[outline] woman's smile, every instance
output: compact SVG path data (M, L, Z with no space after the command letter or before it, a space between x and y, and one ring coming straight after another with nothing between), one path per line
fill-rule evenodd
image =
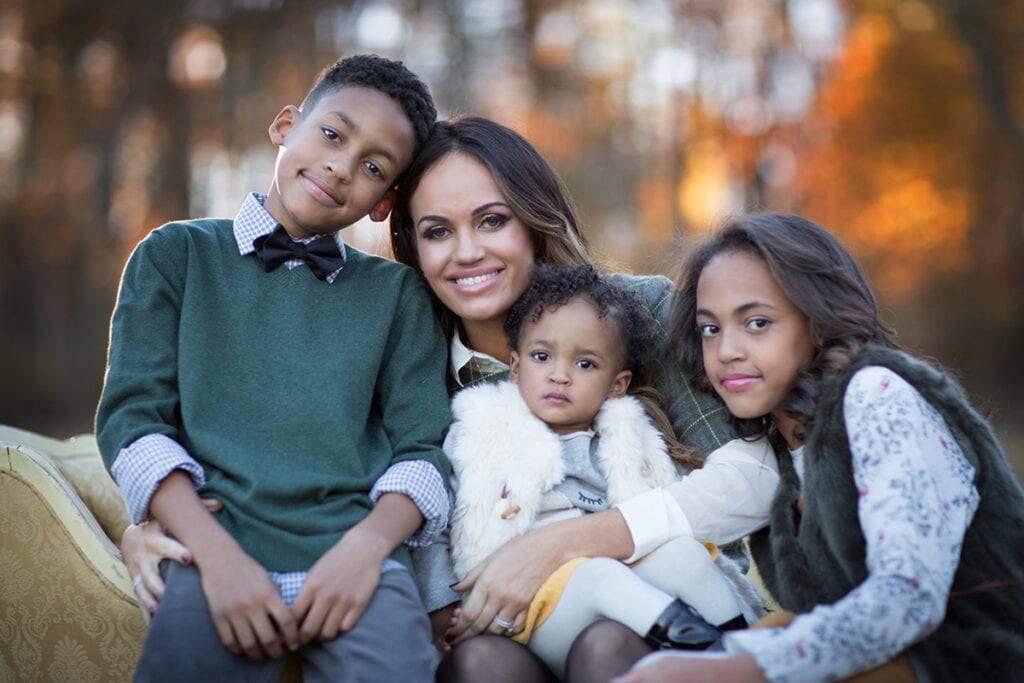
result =
M485 283L490 283L501 275L503 271L499 269L497 270L490 270L489 272L477 274L460 274L455 276L450 280L457 286L463 288L472 288ZM476 289L482 289L481 286Z

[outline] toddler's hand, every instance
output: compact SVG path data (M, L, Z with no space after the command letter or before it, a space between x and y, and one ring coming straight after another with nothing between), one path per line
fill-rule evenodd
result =
M451 645L448 639L448 631L458 624L459 615L461 611L457 603L432 611L429 615L431 624L433 641L437 649L442 652L446 652L451 649Z

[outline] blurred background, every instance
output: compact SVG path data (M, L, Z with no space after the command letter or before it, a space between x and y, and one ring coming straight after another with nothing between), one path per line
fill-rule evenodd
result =
M319 69L341 56L368 50L403 60L432 87L442 115L480 113L512 126L534 142L567 180L601 256L624 270L674 274L684 249L728 214L751 209L797 211L836 231L866 267L886 313L906 346L939 360L957 373L977 406L993 421L1019 473L1024 473L1024 109L1024 1L926 0L357 0L160 0L3 0L0 17L0 422L63 437L90 430L102 382L108 323L121 269L132 248L147 232L168 220L199 215L234 215L246 191L267 189L275 155L265 130L282 105L300 102ZM384 253L388 248L376 224L360 224L346 236L360 247Z

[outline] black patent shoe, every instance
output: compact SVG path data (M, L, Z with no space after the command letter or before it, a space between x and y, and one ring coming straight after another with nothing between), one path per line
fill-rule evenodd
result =
M706 650L720 643L722 636L722 631L705 620L690 606L677 598L661 613L655 623L644 637L645 642L656 649Z

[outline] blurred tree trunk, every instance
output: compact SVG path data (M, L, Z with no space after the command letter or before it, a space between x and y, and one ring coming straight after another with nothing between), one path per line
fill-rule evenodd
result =
M28 86L23 100L28 126L14 201L0 212L0 235L7 247L0 279L0 314L5 326L0 384L18 390L18 399L4 403L0 420L28 428L63 433L89 431L101 383L109 316L126 246L138 237L112 231L110 221L121 132L126 122L155 103L162 121L168 126L159 155L164 175L154 183L155 215L175 215L187 207L188 167L188 120L181 96L167 78L167 54L184 2L167 2L144 6L123 0L96 5L87 2L25 3L22 15L25 42L34 48L35 58L24 78ZM97 41L108 41L117 51L128 82L108 99L98 100L87 86L87 49Z

